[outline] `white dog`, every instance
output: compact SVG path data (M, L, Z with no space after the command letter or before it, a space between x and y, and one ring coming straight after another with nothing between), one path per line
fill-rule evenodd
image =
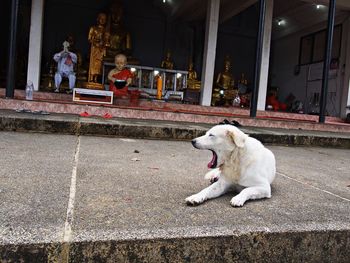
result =
M257 140L245 134L237 128L231 125L217 125L212 128L204 135L192 140L193 146L198 149L204 149L212 151L213 155L212 159L208 164L208 168L213 169L206 174L205 178L215 182L198 193L186 198L187 205L198 205L209 199L215 198L222 195L232 188L241 192L233 197L230 202L232 206L243 206L247 200L266 198L271 198L271 189L270 185L274 179L276 170L275 158L272 152L266 148Z

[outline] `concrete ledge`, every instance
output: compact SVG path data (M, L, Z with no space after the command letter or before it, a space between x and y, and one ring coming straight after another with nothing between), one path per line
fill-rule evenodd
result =
M12 111L2 110L0 113L0 131L20 131L87 135L110 136L136 138L159 139L182 140L189 140L202 135L213 125L211 124L198 124L182 122L148 120L115 118L113 119L103 119L95 117L87 118L83 118L76 115L61 114L41 115L18 113ZM350 148L350 134L346 133L338 133L310 131L249 127L244 126L242 130L250 135L264 143L280 145L337 147L340 148Z
M258 232L229 236L157 239L117 240L75 242L70 244L32 244L0 245L1 262L68 262L72 263L89 262L277 262L348 262L350 255L350 232L345 230L341 231L275 232Z
M244 235L216 237L186 238L182 239L125 241L123 242L106 242L76 243L71 246L70 262L86 262L90 259L94 259L97 262L105 260L115 262L348 262L350 255L350 240L348 231L334 231L336 232L272 233L252 233Z
M11 131L34 132L57 133L70 134L77 134L79 130L79 123L76 121L66 121L38 119L4 118L0 118L0 130L5 131Z
M22 131L35 132L56 133L73 134L77 134L79 130L79 116L73 115L45 115L26 113L17 113L13 111L1 110L0 113L0 131Z
M337 137L330 135L330 137L315 135L317 134L311 135L300 135L278 134L280 135L274 134L251 134L250 136L255 138L259 140L265 144L286 145L295 146L314 146L327 147L346 148L350 149L350 139L346 137Z
M82 120L80 123L80 128L79 133L83 135L96 135L111 136L122 137L137 138L160 139L183 140L190 140L200 135L204 134L207 128L199 125L194 128L188 123L177 123L175 122L171 123L152 121L127 120L108 122L102 122L90 120Z

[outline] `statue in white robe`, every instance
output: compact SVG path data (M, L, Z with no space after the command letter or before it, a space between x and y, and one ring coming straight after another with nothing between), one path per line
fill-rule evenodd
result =
M59 88L62 81L62 78L68 78L70 91L72 91L75 85L76 78L74 70L74 66L77 62L77 56L75 53L71 52L68 50L69 44L66 40L63 44L63 50L60 52L55 54L53 59L57 62L57 71L55 74L55 92L59 92Z

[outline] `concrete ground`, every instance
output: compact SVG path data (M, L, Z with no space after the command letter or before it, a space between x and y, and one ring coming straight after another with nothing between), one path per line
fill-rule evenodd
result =
M209 201L197 207L187 206L183 199L209 185L203 178L212 153L194 149L189 142L100 137L76 135L0 132L0 262L350 262L350 149L303 147L268 146L275 154L277 161L277 176L273 186L272 199L247 202L243 208L232 208L229 203L234 193Z

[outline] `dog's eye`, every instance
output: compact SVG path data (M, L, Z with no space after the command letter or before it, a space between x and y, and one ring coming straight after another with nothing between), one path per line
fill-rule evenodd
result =
M207 135L210 137L214 137L214 135L212 134Z

